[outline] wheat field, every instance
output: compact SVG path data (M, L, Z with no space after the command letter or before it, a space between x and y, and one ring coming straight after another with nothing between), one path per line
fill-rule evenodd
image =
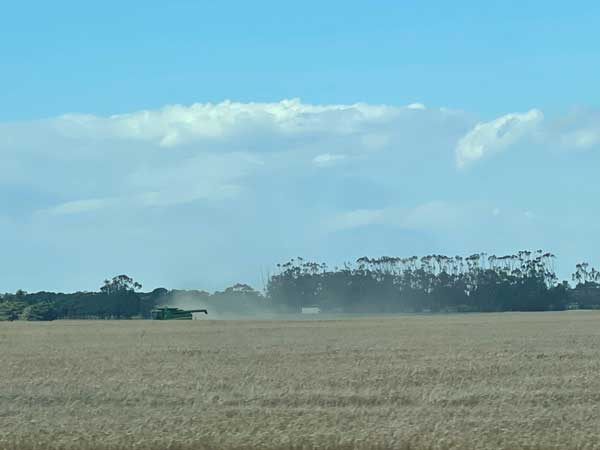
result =
M312 448L343 449L587 449L600 448L600 314L595 312L566 312L372 317L332 320L274 321L59 321L48 323L0 323L0 449L12 450L55 449L305 449Z

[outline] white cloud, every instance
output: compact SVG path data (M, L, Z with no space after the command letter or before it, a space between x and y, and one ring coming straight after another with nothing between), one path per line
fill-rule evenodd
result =
M547 127L548 142L558 142L562 148L577 150L586 150L596 148L600 146L600 111L580 108L573 111L566 116L555 121Z
M460 168L464 168L484 158L527 142L530 146L541 147L545 150L559 149L570 150L591 150L600 148L600 111L582 108L578 108L566 115L550 120L545 119L541 110L533 109L525 113L513 113L504 115L488 122L481 122L477 124L457 142L455 149L456 165Z
M521 139L527 136L531 136L543 120L543 113L535 108L525 113L513 113L505 115L491 121L478 123L475 127L459 140L455 150L457 167L461 168L465 167L489 155L503 150L515 144Z
M113 198L95 198L91 199L76 200L65 202L41 211L52 214L63 215L85 213L107 208L108 207L113 206L119 202L119 199Z
M335 231L355 228L375 224L384 222L387 219L388 211L384 209L359 209L350 211L337 214L329 218L326 222L326 226L329 231Z
M345 159L347 155L339 154L324 153L316 156L312 160L315 165L319 167L323 167L330 166Z
M189 106L177 105L166 106L160 110L146 111L102 117L84 114L66 114L53 121L54 126L63 134L72 138L85 139L124 139L151 142L164 147L172 147L200 140L220 140L239 135L267 132L272 136L287 137L317 133L336 134L351 134L360 131L362 127L371 122L383 122L391 120L403 111L425 109L422 104L410 104L406 108L360 103L345 105L317 105L302 103L298 98L274 103L242 103L227 101L215 104L209 103L197 103Z
M562 141L563 146L570 147L574 147L580 149L587 149L596 146L600 141L600 130L582 130L578 130L564 135Z
M429 108L417 103L404 106L372 105L363 103L323 105L309 104L294 99L270 103L243 103L227 101L215 104L199 103L188 106L172 105L157 109L103 117L87 114L66 114L55 118L36 121L0 124L0 152L2 156L0 184L44 193L53 203L37 204L36 209L65 215L102 210L111 207L144 207L176 205L202 200L227 201L237 198L261 176L279 178L299 175L310 166L324 168L344 163L344 171L373 160L373 155L387 161L385 169L396 167L397 174L411 170L405 160L415 160L435 154L443 156L434 160L442 162L457 138L473 124L471 120L462 112Z
M466 113L412 103L405 106L372 105L363 103L322 105L304 103L297 99L268 103L199 103L188 106L174 105L158 109L104 117L82 114L69 114L48 120L0 124L0 151L2 155L0 186L44 192L51 203L37 205L37 209L64 215L96 211L112 207L138 208L186 204L201 201L223 202L235 200L262 180L298 177L310 165L321 168L336 166L343 162L343 171L353 172L368 167L376 178L400 177L398 182L418 175L423 180L445 172L454 155L456 165L462 167L531 139L548 147L587 149L600 145L600 113L590 110L579 110L553 122L546 121L539 110L508 114L487 122L474 123ZM426 221L427 210L414 211L413 222ZM424 160L428 169L422 173ZM331 176L329 170L321 176Z
M189 203L197 201L221 201L235 199L244 189L238 184L238 180L253 169L262 165L261 161L249 155L236 153L222 155L205 154L161 166L145 167L136 169L129 174L118 195L111 197L79 199L65 202L43 209L39 212L60 215L66 215L93 212L116 207L128 208L164 207Z
M242 190L238 180L249 174L253 174L265 164L259 159L249 154L234 152L223 154L202 154L186 159L159 166L146 167L135 170L129 177L131 189L135 192L142 193L136 196L138 205L149 206L167 206L171 204L180 204L192 202L198 200L225 200L237 197Z
M7 265L3 272L42 273L53 255L37 258L44 248L72 248L71 260L87 263L69 266L68 270L86 270L92 278L113 269L116 258L153 275L166 269L154 259L185 261L173 266L172 274L206 287L220 285L225 276L239 282L238 273L229 273L235 260L249 273L261 272L251 264L278 262L290 252L304 255L312 250L334 260L344 260L353 249L364 253L386 251L389 243L397 242L399 251L410 245L418 253L432 252L432 245L448 243L458 249L486 250L489 243L500 239L506 247L542 245L552 226L594 215L593 167L600 165L600 152L574 153L568 165L566 149L596 149L600 144L600 113L584 109L557 119L544 119L539 110L507 115L480 124L466 112L413 104L406 106L356 104L344 105L314 105L292 100L270 103L223 103L174 106L107 117L73 114L46 120L0 124L0 185L5 251L21 255L22 235L35 237L23 254L20 270ZM534 156L517 160L521 164L544 163L529 172L526 180L496 177L494 171L505 170L522 151ZM504 165L487 165L483 179L473 172L456 172L455 165L468 166L499 152L505 152ZM555 181L568 170L568 187ZM534 204L534 221L524 213ZM79 250L93 246L90 259ZM557 203L569 213L557 212ZM142 239L152 245L139 247ZM476 203L485 196L485 205Z
M362 143L367 150L379 150L384 148L390 144L391 137L387 134L381 133L376 133L368 134L368 133L363 135L361 139Z
M412 208L407 208L400 206L394 206L378 209L360 209L338 213L326 220L326 227L331 231L335 231L360 227L377 224L384 224L394 226L401 229L428 230L437 230L453 228L463 225L473 208L440 201L429 201Z
M420 205L409 211L402 220L401 223L404 228L419 229L427 229L431 230L438 229L446 229L450 227L460 226L464 221L466 214L465 207L446 202L438 201L431 201Z

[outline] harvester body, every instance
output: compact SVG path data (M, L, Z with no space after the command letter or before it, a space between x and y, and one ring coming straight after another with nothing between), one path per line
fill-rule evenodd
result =
M188 310L183 310L178 308L170 307L159 307L151 310L151 316L153 320L193 320L193 313L201 313L208 314L206 309Z

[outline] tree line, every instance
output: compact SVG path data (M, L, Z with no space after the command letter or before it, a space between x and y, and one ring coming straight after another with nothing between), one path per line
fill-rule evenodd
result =
M22 291L0 295L0 320L42 320L91 318L108 319L149 318L151 308L160 305L170 305L185 308L207 307L210 314L297 313L305 306L318 306L323 312L348 313L547 311L579 308L586 309L600 308L600 272L586 263L577 264L570 281L559 281L555 271L553 254L538 250L500 256L477 253L466 257L437 255L397 257L360 258L354 262L331 268L325 264L296 258L277 266L276 272L269 277L263 290L259 291L246 284L237 284L222 291L183 290L159 288L149 292L141 292L142 285L126 275L120 275L104 282L97 292L56 293L50 292L27 293Z
M12 293L0 294L0 321L27 320L84 319L118 319L149 318L151 310L157 306L172 306L191 309L200 307L208 307L212 314L250 314L267 310L265 296L246 284L237 284L222 291L211 293L201 290L184 290L157 288L150 292L141 292L142 285L126 275L118 275L109 280L107 279L97 292L58 293L45 291L33 293L28 293L22 290Z

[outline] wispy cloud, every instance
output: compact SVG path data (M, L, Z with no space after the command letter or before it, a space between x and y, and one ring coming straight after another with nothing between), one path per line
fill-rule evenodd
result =
M331 231L335 231L349 229L376 224L381 223L389 219L389 211L385 209L357 209L355 210L339 213L327 219L325 222L326 227Z
M315 165L319 167L325 167L333 165L345 159L346 159L346 155L338 154L325 153L315 156L312 161Z
M41 211L53 214L62 215L74 214L91 212L107 208L118 204L121 200L117 198L96 198L90 199L77 200L65 202Z
M433 230L446 229L465 225L475 210L473 206L461 205L439 201L429 201L411 208L395 205L379 209L359 209L337 213L327 219L325 223L328 229L333 232L342 230L382 224L389 225L400 229Z

